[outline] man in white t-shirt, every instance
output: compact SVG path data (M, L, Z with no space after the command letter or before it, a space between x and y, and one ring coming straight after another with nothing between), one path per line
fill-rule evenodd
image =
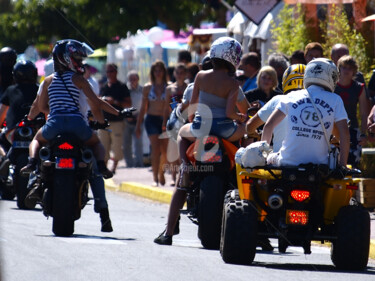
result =
M306 89L293 92L288 99L281 101L265 124L262 136L262 139L270 143L274 128L285 118L287 121L287 133L281 147L280 152L271 154L268 158L268 163L276 165L296 165L308 163L321 164L328 164L328 145L318 115L319 113L329 138L335 125L338 131L340 139L340 155L339 164L346 167L349 148L349 132L347 122L348 118L341 98L333 93L334 88L338 78L338 73L337 68L333 62L327 59L321 58L311 61L306 67L304 78L304 84ZM312 104L313 101L317 109L317 112Z
M305 64L295 64L288 67L285 71L283 75L282 84L283 93L288 95L276 95L261 108L259 110L247 123L246 126L247 134L252 135L256 129L265 123L276 107L280 101L288 98L290 92L300 89L304 88L303 84L303 80L305 69ZM273 152L277 152L281 149L282 142L285 138L287 134L287 120L285 119L280 122L280 124L274 128L273 135Z

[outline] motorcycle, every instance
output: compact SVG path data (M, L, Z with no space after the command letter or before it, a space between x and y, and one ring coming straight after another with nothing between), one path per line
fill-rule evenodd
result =
M359 179L353 177L361 171L355 170L346 170L338 177L325 165L316 165L310 164L293 167L280 167L270 166L247 168L237 163L236 165L238 189L233 189L227 193L224 204L220 251L223 259L226 263L249 264L253 262L256 252L256 248L262 239L274 238L278 239L278 248L280 253L285 253L288 246L302 246L305 254L311 254L311 241L318 241L323 244L327 241L331 241L331 258L334 264L338 269L351 270L365 270L368 260L370 236L370 218L368 212L352 197L358 188Z
M75 135L70 134L58 135L58 136L40 149L39 153L40 163L39 174L37 174L36 184L41 185L40 190L44 190L41 203L43 210L43 214L48 217L51 216L53 220L52 232L57 236L71 236L74 232L74 223L81 217L81 211L86 205L89 200L88 192L89 186L89 178L92 172L93 161L96 161L91 150L86 147ZM96 122L89 124L94 129L104 129L110 124L101 125ZM131 117L134 108L123 109L122 115L126 117Z
M44 191L42 201L42 205L44 216L53 216L53 233L58 236L69 236L73 234L74 230L74 221L79 219L81 214L81 209L83 209L89 200L88 195L88 180L92 167L92 162L95 161L91 150L85 147L82 142L74 135L60 135L46 146L42 147L39 153L41 162L40 167L40 172L37 176L37 184L41 184Z
M3 180L2 199L12 199L17 195L17 206L21 209L31 209L36 206L26 206L24 201L28 192L27 183L28 185L28 179L20 175L20 169L27 164L29 153L29 145L39 128L45 123L45 119L44 115L40 115L32 121L23 120L17 123L16 127L5 132L5 137L10 144L10 148L7 154L7 157L10 162L8 174L7 178Z
M190 162L189 173L192 184L187 190L187 210L181 210L181 214L186 214L191 221L198 225L198 236L203 247L209 249L219 249L223 202L225 193L236 186L235 167L234 156L238 148L233 144L212 134L201 139L197 139L186 152Z

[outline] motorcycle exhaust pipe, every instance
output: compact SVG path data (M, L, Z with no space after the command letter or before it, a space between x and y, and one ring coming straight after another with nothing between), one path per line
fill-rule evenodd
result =
M269 206L271 209L276 210L280 208L283 204L283 200L281 196L277 194L273 194L268 198L268 202Z
M42 161L44 161L49 160L50 156L50 149L46 147L42 147L39 152L39 156Z
M89 149L85 149L82 153L82 161L87 164L92 162L94 157L92 151Z
M20 136L26 138L31 137L32 135L32 129L28 127L22 127L21 129L20 127L19 134Z

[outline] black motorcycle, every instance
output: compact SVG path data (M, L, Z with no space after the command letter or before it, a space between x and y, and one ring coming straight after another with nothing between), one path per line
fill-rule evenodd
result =
M74 135L60 135L46 146L41 148L39 155L41 161L39 174L37 176L36 184L41 184L44 191L42 202L43 211L44 215L53 217L53 231L56 236L69 236L73 234L74 230L74 222L80 218L81 211L89 200L88 195L88 181L92 167L92 162L95 161L91 150L85 147L82 142Z
M234 155L237 150L236 146L229 142L216 136L211 135L195 141L187 151L190 162L189 173L192 183L191 187L187 189L187 209L180 212L186 214L194 223L198 225L198 236L201 241L202 246L207 249L219 249L222 217L223 202L226 191L236 186L236 181Z
M89 184L89 178L92 172L93 161L96 161L91 150L86 147L75 135L67 134L59 135L46 146L42 147L39 152L40 162L40 166L35 183L37 185L41 185L39 190L44 190L41 203L44 215L53 217L53 224L52 231L57 236L71 236L74 232L74 222L80 218L82 210L89 200L88 194ZM122 111L122 115L126 117L131 117L135 108L129 108ZM94 129L104 129L108 124L103 126L93 123L89 125Z
M31 121L23 120L18 123L15 128L8 130L5 134L7 140L10 144L10 148L7 154L7 158L10 160L9 170L7 178L3 179L2 192L2 199L12 200L17 195L17 206L21 209L28 209L36 207L34 206L26 206L24 202L29 190L27 189L28 179L20 175L20 169L27 164L28 160L30 143L38 130L45 122L45 118L43 114L37 116L38 117Z

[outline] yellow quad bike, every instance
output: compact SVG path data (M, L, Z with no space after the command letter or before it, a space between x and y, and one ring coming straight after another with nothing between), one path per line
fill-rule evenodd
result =
M246 169L237 164L236 168L238 189L227 192L224 202L220 248L221 256L226 263L243 264L251 264L255 256L257 244L261 239L274 238L278 239L278 248L280 253L285 253L288 246L302 246L306 255L311 253L311 241L331 242L331 258L334 264L338 269L351 270L365 270L368 261L370 238L370 219L368 211L359 204L352 197L358 187L359 180L352 177L359 170L350 170L343 179L336 179L331 176L327 165L315 165L311 164L294 167L280 167L268 166L252 169Z

